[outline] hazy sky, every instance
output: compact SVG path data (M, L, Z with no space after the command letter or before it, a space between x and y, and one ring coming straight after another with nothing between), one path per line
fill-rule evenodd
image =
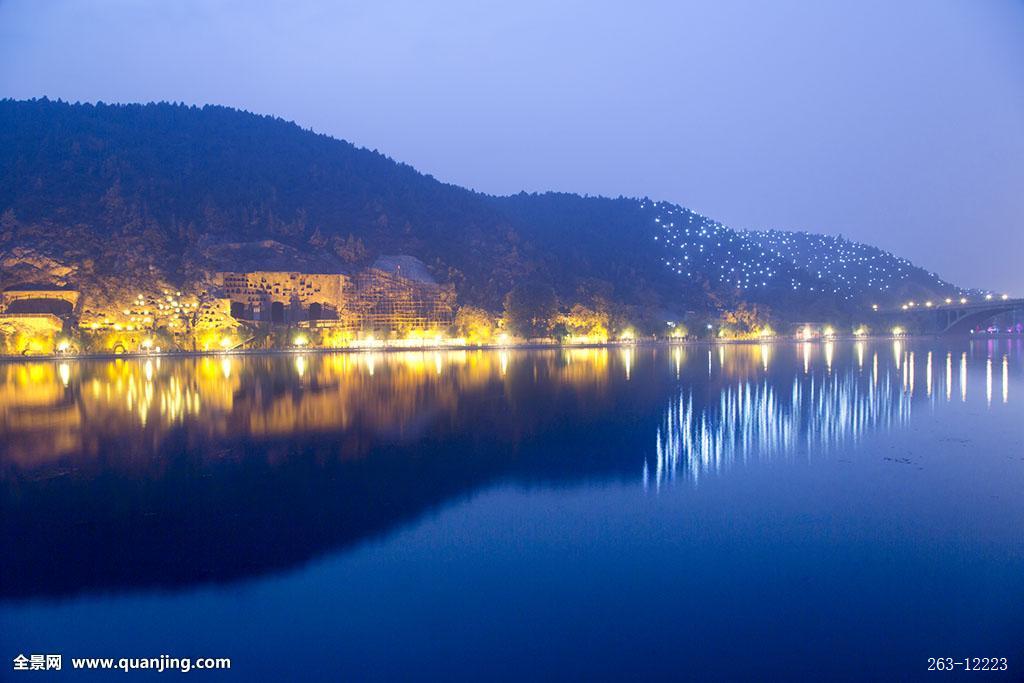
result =
M739 228L772 227L838 233L896 251L960 284L1024 292L1024 0L708 0L700 2L411 1L317 2L82 0L0 0L0 96L117 102L163 100L223 104L280 117L385 153L445 180L495 194L550 189L594 194L647 196L676 202Z

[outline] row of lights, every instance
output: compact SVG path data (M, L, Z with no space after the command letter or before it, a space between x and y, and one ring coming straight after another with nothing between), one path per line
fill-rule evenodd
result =
M917 306L916 302L910 301L900 307L903 311ZM929 308L935 306L931 300L924 302L924 306ZM962 297L958 300L960 304L964 304L968 303L968 299L966 297ZM944 301L945 304L952 304L954 299L947 297ZM999 297L1004 301L1009 299L1009 294L1003 294ZM985 295L985 300L989 301L993 299L993 294L990 294ZM872 310L877 311L879 310L879 304L872 304Z

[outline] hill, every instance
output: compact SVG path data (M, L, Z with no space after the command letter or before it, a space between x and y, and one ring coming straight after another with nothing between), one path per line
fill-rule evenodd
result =
M0 287L23 281L75 284L94 300L115 300L117 291L169 287L185 291L208 285L215 270L250 267L268 252L275 268L346 270L367 266L383 254L407 254L424 261L435 280L454 283L460 301L499 312L504 296L519 282L550 283L562 304L598 301L621 308L634 318L662 319L692 311L701 314L745 302L770 306L784 319L849 311L912 287L940 295L956 288L883 251L833 238L789 233L736 231L679 206L643 199L587 197L552 193L494 197L447 184L385 156L277 119L217 106L72 104L43 100L0 102ZM854 262L842 255L854 248Z

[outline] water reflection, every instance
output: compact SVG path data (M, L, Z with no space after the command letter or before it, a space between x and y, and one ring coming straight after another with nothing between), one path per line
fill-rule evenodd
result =
M901 340L892 341L892 367L880 370L878 352L873 353L871 375L866 380L861 373L866 342L855 342L856 366L833 375L833 342L822 343L825 371L816 375L812 361L817 345L805 342L798 347L804 373L793 373L791 386L784 387L767 374L768 364L764 364L765 377L754 380L747 378L721 387L717 401L695 402L694 388L685 387L669 401L655 435L653 463L643 463L642 479L644 486L657 488L680 477L696 482L709 473L720 473L753 459L767 461L778 456L817 456L857 439L866 432L904 425L910 421L918 373L915 350L907 349ZM985 362L986 404L991 408L994 389L993 369L995 349L990 346ZM925 397L933 406L933 349L925 351ZM968 373L968 351L963 351L960 358L958 384L962 403L967 401ZM1003 403L1009 403L1010 353L1001 354L1001 393ZM944 385L946 402L953 400L952 352L947 352ZM1020 357L1020 342L1016 343L1016 357Z
M655 490L677 479L696 482L712 473L723 475L738 465L814 458L876 430L904 428L919 405L953 410L954 383L965 402L969 375L984 372L988 410L1010 402L1010 384L1020 378L1020 342L986 347L859 342L818 343L520 350L318 354L17 363L0 364L0 555L0 597L225 580L292 566L408 522L437 506L499 480L576 483L595 478L634 479L642 468L645 484ZM932 377L933 356L946 359L945 372Z
M799 453L820 453L862 435L866 430L890 427L908 421L912 392L899 390L886 375L878 392L853 369L840 376L833 375L829 372L823 378L806 375L794 377L790 388L784 392L766 381L758 383L747 381L724 387L717 403L695 406L693 390L684 390L670 402L656 436L653 482L656 487L681 475L695 482L708 472L719 473L752 458L768 460L781 454L791 457ZM644 481L651 484L651 475L645 463Z

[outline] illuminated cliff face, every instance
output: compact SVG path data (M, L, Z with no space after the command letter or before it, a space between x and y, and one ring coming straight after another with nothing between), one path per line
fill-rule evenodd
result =
M232 313L236 318L284 323L312 319L337 317L345 307L345 291L349 285L349 278L341 274L305 274L297 272L271 272L262 271L247 273L227 272L217 273L217 282L232 303Z
M278 323L290 323L321 320L334 321L339 328L401 334L416 330L446 331L453 323L455 295L452 285L439 285L431 279L424 265L411 257L382 257L375 266L362 270L352 278L341 274L262 271L216 273L216 284L231 301L231 313L236 319ZM392 264L387 258L399 259L405 266Z

